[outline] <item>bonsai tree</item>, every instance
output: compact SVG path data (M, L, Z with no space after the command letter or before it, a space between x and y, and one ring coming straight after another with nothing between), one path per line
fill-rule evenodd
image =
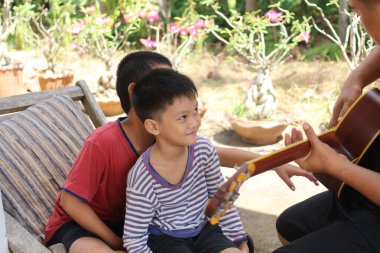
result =
M3 65L2 66L11 64L11 59L8 52L7 46L7 42L8 36L13 32L15 23L13 22L14 18L12 15L10 5L11 7L12 0L5 0L0 9L0 65Z
M193 1L189 1L189 6L185 9L180 17L173 17L174 22L170 22L169 20L162 21L157 10L151 10L147 15L147 23L148 37L145 39L141 38L139 42L147 48L155 49L157 52L167 56L172 63L174 68L177 69L182 61L193 52L197 42L201 43L208 33L208 26L210 21L205 19L196 12L195 8L195 4Z
M38 12L36 11L31 20L32 24L32 34L29 43L39 49L44 57L46 62L45 68L39 69L41 76L39 77L40 81L41 89L44 89L41 84L41 79L46 79L50 80L57 79L63 79L63 87L72 81L73 77L72 70L63 68L62 64L64 55L67 51L71 41L71 35L67 28L71 26L71 16L76 12L76 5L73 1L52 0L54 1L50 1L50 9L45 8Z
M215 0L204 0L203 3L212 7L217 16L221 18L226 24L224 28L216 25L211 30L215 37L224 43L229 51L238 54L240 60L245 63L253 70L258 72L257 76L252 80L248 89L246 92L244 101L234 109L234 113L238 116L244 116L249 119L262 119L271 118L274 114L276 110L276 97L275 92L270 74L273 69L284 62L289 59L291 50L297 46L299 42L303 41L308 44L310 37L310 29L307 17L300 21L294 19L294 14L282 8L280 3L269 6L271 9L263 15L260 15L260 11L249 12L242 15L232 8L230 11L230 16L228 17L220 11L220 7ZM272 43L268 43L271 39Z
M125 7L119 6L110 14L104 13L94 5L89 6L81 9L82 17L75 22L71 28L71 32L74 36L76 46L79 51L89 55L96 59L100 60L104 65L105 69L100 76L98 80L98 88L95 95L107 97L116 97L116 80L114 75L111 71L113 64L113 60L119 51L127 51L133 43L129 41L131 35L139 30L140 23L141 21L139 17L131 14L134 10L134 5L129 5ZM126 13L130 15L128 17Z
M13 0L4 0L0 6L0 96L7 96L19 94L24 87L23 78L23 66L22 62L12 59L11 55L8 49L9 37L15 35L17 24L20 22L24 22L30 18L31 14L28 10L29 4L26 3L13 8L11 8Z
M331 22L325 15L323 9L316 4L308 0L305 0L305 3L310 7L316 10L321 18L327 29L324 29L317 24L313 17L313 25L317 31L325 36L334 43L339 46L343 56L351 70L355 68L367 57L374 46L374 41L360 25L360 17L355 13L346 9L342 10L343 15L349 20L349 24L346 30L344 39L341 38ZM339 0L330 0L327 5L337 8L339 11Z

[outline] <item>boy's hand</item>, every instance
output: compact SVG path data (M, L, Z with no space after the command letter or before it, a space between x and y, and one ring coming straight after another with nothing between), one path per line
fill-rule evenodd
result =
M296 189L295 186L291 180L292 175L293 176L304 176L316 185L318 186L319 185L318 181L313 175L313 174L297 167L289 164L284 165L276 168L275 170L278 175L287 185L290 189L294 191Z
M247 243L246 242L242 242L239 247L239 249L240 249L242 253L249 253L249 249Z

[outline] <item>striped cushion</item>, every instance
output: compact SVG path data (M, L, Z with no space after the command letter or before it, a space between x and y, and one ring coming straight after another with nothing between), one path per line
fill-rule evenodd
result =
M64 96L56 96L33 106L9 119L4 121L0 125L0 185L3 196L4 208L11 215L30 232L42 241L44 237L44 227L52 211L56 196L84 141L94 128L88 117L80 108L80 104Z

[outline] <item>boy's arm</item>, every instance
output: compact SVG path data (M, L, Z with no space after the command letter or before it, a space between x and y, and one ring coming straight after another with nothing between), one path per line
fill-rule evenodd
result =
M226 167L230 167L239 166L245 162L251 160L252 160L257 158L261 156L259 154L244 150L232 148L215 147L220 161L220 165ZM295 186L290 179L293 176L303 176L307 178L315 184L318 185L317 180L312 174L305 171L295 166L289 164L285 164L274 169L280 178L287 184L290 189L295 190Z
M144 177L136 173L135 167L139 165L139 159L129 174L127 182L126 199L126 207L123 238L123 245L129 253L151 253L151 251L147 244L148 238L148 228L154 216L154 201L146 196L153 190L149 183L150 177ZM145 185L143 192L139 191L141 185Z
M238 246L247 241L247 236L244 230L239 216L237 211L235 207L227 211L226 215L221 218L219 222L221 228L225 236L235 243ZM213 148L208 156L209 158L205 165L205 174L208 191L209 197L213 196L216 191L220 185L224 182L223 176L220 169L218 156Z
M104 223L96 214L93 210L89 205L78 198L74 196L67 192L63 191L61 197L60 204L65 211L76 222L81 226L88 231L93 233L97 235L101 238L112 248L116 250L119 249L124 249L123 246L122 239L119 237L110 229Z
M330 126L335 126L355 100L359 97L362 93L363 88L376 80L380 77L380 46L376 45L369 55L357 68L352 71L345 81L341 92L334 105L333 112L330 123Z

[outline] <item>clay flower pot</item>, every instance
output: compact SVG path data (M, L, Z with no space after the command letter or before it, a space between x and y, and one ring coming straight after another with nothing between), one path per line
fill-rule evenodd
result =
M226 115L226 116L232 127L235 132L246 142L251 143L258 146L267 145L273 144L279 141L282 137L282 133L289 124L285 121L261 120L253 120L243 119L237 118L231 115Z
M46 74L44 73L38 77L39 82L41 90L45 90L61 88L67 86L71 85L73 83L74 75L71 71L66 71L61 74L56 74L50 73L52 74Z
M107 116L111 116L118 115L124 113L123 109L122 109L120 101L118 97L114 98L102 97L96 97L96 100L106 117Z
M23 79L23 65L21 62L15 61L14 62L8 65L4 66L0 66L0 97L7 96L19 95L24 88Z

